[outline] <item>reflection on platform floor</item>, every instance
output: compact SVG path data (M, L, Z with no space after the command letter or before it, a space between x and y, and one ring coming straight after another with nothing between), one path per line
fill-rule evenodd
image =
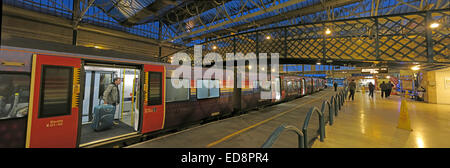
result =
M325 142L315 141L313 148L450 148L450 105L430 104L422 102L412 101L408 101L408 110L413 131L409 131L397 128L401 104L401 97L395 95L383 100L378 92L374 99L369 99L367 93L363 95L360 91L355 94L355 101L349 101L344 106L344 110L340 113L333 126L326 126L326 137Z

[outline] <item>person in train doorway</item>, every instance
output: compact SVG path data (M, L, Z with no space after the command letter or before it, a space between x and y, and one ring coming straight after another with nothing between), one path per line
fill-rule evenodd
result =
M368 86L369 88L369 97L373 99L373 94L375 87L375 86L371 81Z
M115 116L116 107L120 102L120 98L118 86L121 82L121 79L117 77L115 78L114 78L113 82L108 85L103 94L104 105L105 104L109 104L113 106L114 108L114 114ZM116 126L118 123L119 122L113 121L113 122Z
M339 85L335 82L333 83L334 89L335 93L337 90L337 86Z
M354 96L356 88L356 84L353 78L352 80L349 84L349 88L350 94L348 98L350 100L351 97L353 102L354 99Z
M389 97L390 97L390 95L392 91L393 86L394 86L391 82L390 80L386 85L387 87L386 86L387 91L386 89L386 95L384 96Z
M380 85L381 93L381 98L386 98L387 95L386 94L387 90L386 92L387 88L387 84L383 81Z

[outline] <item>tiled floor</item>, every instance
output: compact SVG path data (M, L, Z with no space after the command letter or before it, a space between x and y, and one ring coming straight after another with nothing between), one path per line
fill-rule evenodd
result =
M387 99L382 99L379 92L375 95L375 99L369 99L367 93L363 95L360 91L355 94L355 101L350 101L346 102L343 109L335 120L334 125L326 127L326 137L324 142L315 141L313 148L450 148L450 105L445 105L431 104L413 101L407 101L408 110L413 131L409 131L397 128L400 111L401 101L401 97L394 95Z

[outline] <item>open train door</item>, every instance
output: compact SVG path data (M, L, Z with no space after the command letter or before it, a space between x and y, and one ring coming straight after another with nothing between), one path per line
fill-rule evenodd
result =
M141 132L146 133L163 129L164 125L165 115L165 70L164 66L160 65L144 65L144 78L143 76L144 81L143 90L144 92L143 97L144 95L142 122L142 127Z
M80 82L79 73L80 75L81 60L78 58L73 58L53 56L43 55L33 55L32 75L31 77L29 110L27 130L26 148L36 148L57 147L72 148L77 147L77 142L79 110L78 102L79 100Z

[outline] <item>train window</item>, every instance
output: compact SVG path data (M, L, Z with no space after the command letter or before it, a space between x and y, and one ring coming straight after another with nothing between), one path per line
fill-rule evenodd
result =
M73 67L52 66L46 65L43 68L41 82L40 101L39 118L67 115L71 113L72 86L73 74Z
M28 113L29 91L30 85L30 76L26 74L0 74L0 81L4 81L0 83L0 119L5 119L21 117L26 116Z
M148 105L158 105L162 104L162 73L160 72L149 72L149 78L148 93Z
M197 99L201 99L219 97L220 95L219 80L197 80ZM201 85L201 89L200 87Z
M267 91L271 91L271 81L267 81L263 82L260 82L259 87L260 88L262 89L260 90L267 92Z
M182 87L180 88L176 88L174 87L170 78L166 78L166 102L183 101L189 100L190 95L190 91L189 88ZM183 79L179 80L177 79L173 81L176 82L181 82L184 84L185 82L188 86L190 81L189 79Z
M107 86L113 82L113 73L100 73L100 80L99 93L104 93L105 89L106 91ZM104 94L99 94L99 98L102 99L103 95Z
M210 83L211 87L210 90L210 94L209 96L210 98L215 97L219 97L220 93L220 87L219 89L220 85L219 80L211 80Z

